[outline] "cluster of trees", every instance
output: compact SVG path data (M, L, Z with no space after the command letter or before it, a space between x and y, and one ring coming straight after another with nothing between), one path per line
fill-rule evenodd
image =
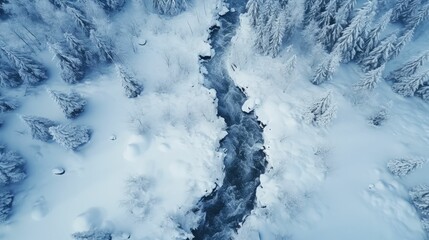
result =
M16 184L22 181L26 177L25 166L25 162L21 156L17 153L12 151L8 151L4 145L0 145L0 223L4 222L11 216L14 197L13 192L10 190L12 185Z
M112 240L112 235L109 231L101 230L88 230L90 231L81 232L77 232L71 235L76 240Z
M50 142L53 140L67 149L76 150L81 146L89 142L92 133L91 129L85 126L70 124L60 124L49 119L41 117L35 116L22 116L23 121L27 124L31 131L32 137L35 139L46 142Z
M382 78L385 64L398 55L406 44L412 40L415 30L429 15L429 3L424 3L420 0L399 0L394 6L379 17L377 10L377 1L370 0L355 11L356 0L306 0L303 6L295 1L273 0L250 0L247 5L247 12L251 25L255 31L255 47L258 52L275 57L280 51L284 41L292 34L295 28L303 27L310 36L303 37L315 40L314 44L321 44L328 53L322 63L316 68L314 76L310 80L313 84L318 85L331 79L334 72L339 63L345 63L353 61L361 65L365 75L361 82L357 84L357 88L372 90ZM428 73L412 76L397 71L395 75L406 75L408 77L394 86L394 90L405 96L418 95L425 99L429 99L429 87L425 86ZM401 31L388 34L384 32L389 23L397 23L403 26Z

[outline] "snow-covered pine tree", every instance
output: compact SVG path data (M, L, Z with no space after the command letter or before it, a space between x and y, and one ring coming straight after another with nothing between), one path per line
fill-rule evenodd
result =
M388 109L385 107L381 108L383 109L378 110L375 114L371 115L368 119L368 123L374 126L380 126L387 120L389 116Z
M249 16L250 24L253 27L255 27L257 23L257 20L260 14L261 4L262 6L262 0L249 0L247 3L246 7L247 11L247 15Z
M103 230L88 230L90 231L81 232L77 232L71 235L76 240L112 240L112 236L110 232Z
M21 85L23 81L16 70L6 62L0 61L0 86L2 87L11 88L15 88Z
M81 95L76 92L73 91L67 94L68 93L58 92L60 91L49 90L49 92L51 96L54 100L60 107L66 116L68 118L72 119L78 117L84 110L87 103L87 102Z
M427 185L420 185L413 187L409 192L409 194L414 206L418 209L421 214L425 216L429 216L429 186Z
M429 101L429 86L425 85L426 86L423 86L419 88L418 89L415 94L417 96L421 98L426 101Z
M381 80L383 71L384 71L385 66L384 64L379 67L375 69L371 70L366 73L365 74L364 78L358 83L354 86L358 89L366 90L370 90L370 91L374 89L379 81Z
M51 134L49 132L49 128L58 125L57 123L51 120L45 118L33 116L22 116L22 120L30 127L31 131L32 138L46 142L50 142L53 138Z
M398 0L393 8L393 13L391 19L394 23L399 21L404 23L408 23L410 18L411 18L416 15L416 11L419 9L422 2L421 0Z
M369 52L367 56L363 58L361 62L362 64L363 70L366 72L377 68L384 64L393 56L395 48L396 38L397 40L396 34L391 34L391 35L383 39L373 50Z
M400 52L406 44L410 42L413 36L414 32L414 28L407 30L402 36L398 37L397 42L396 40L394 50L392 56L393 57L394 57L398 56Z
M362 46L364 43L364 39L366 36L366 31L368 23L370 22L374 15L376 6L375 1L370 0L365 3L363 7L358 10L356 16L352 19L350 24L346 27L342 33L341 37L338 39L337 44L333 47L341 53L343 62L348 62L355 58L356 54L360 51L362 51Z
M309 109L307 114L310 121L313 125L318 126L322 126L326 125L335 117L336 109L335 105L332 102L331 92L327 92L329 93L324 97L318 101L313 104Z
M61 77L66 83L73 84L80 82L83 78L85 74L85 70L84 59L81 59L83 56L76 55L71 51L64 46L62 46L58 43L56 44L50 44L49 46L54 55L58 60L61 70Z
M80 9L77 3L73 3L68 1L64 1L65 10L72 18L75 22L77 26L81 31L87 35L85 36L90 36L90 34L91 30L95 30L95 26L94 24L89 18L84 11Z
M114 47L113 43L110 38L106 36L102 36L94 30L90 30L90 38L93 44L97 47L99 54L100 60L104 62L111 63L115 61L116 56L114 52Z
M62 125L54 126L49 128L49 132L53 137L55 141L64 147L68 149L75 150L79 147L85 144L90 141L92 130L87 127L78 125L66 124L60 124Z
M12 206L14 198L13 194L10 191L2 190L0 192L0 224L5 222L10 216L12 211Z
M365 46L362 58L366 56L379 44L380 40L379 41L380 34L386 27L390 21L391 16L392 14L392 10L389 10L382 16L375 27L370 30L365 40Z
M110 12L115 12L121 10L123 6L124 6L126 1L124 0L97 0L97 4L98 3L102 6L105 11Z
M419 88L429 81L429 71L427 71L421 74L417 74L407 77L402 78L400 82L396 82L392 85L392 89L397 93L405 97L414 96L414 95Z
M13 99L11 99L4 97L0 97L0 113L11 111L12 111L18 108L19 105L17 101Z
M422 159L418 158L399 158L397 159L393 159L388 162L387 165L388 170L394 175L402 177L407 175L411 172L418 168L422 167L422 166L426 161Z
M15 66L18 71L20 78L30 85L37 85L44 81L48 78L48 74L47 70L43 65L36 61L20 53L10 50L3 46L0 46L0 52Z
M126 70L123 66L118 65L117 67L120 78L121 78L122 86L124 88L125 94L128 98L134 98L140 95L143 90L143 85L135 79L133 75Z
M429 2L427 3L421 7L418 8L418 12L417 10L412 16L408 18L407 28L409 29L413 28L417 28L420 23L421 23L427 19L429 15Z
M18 153L10 151L5 151L1 153L0 154L0 186L5 186L11 184L17 183L21 181L26 177L25 168L25 162L21 156Z
M339 53L337 52L332 52L317 68L314 77L310 80L313 84L318 85L322 84L324 82L331 80L333 74L338 66L339 66L341 58Z
M330 31L332 31L331 26L335 21L335 16L337 13L338 0L330 0L327 4L325 10L321 12L319 16L315 18L317 19L318 26L320 29L317 36L320 42L328 49L328 48L330 44L331 40L329 36L330 35Z
M400 81L404 78L412 75L416 73L419 68L429 59L429 50L418 57L410 61L405 63L404 65L390 73L388 77L387 78L388 81L396 82Z
M272 29L269 36L269 42L266 49L267 54L273 57L278 56L276 55L280 52L280 48L282 45L286 30L287 26L286 12L280 11L278 15L274 20L271 27Z
M72 55L77 56L83 63L83 65L87 67L96 65L99 62L97 54L91 51L87 47L88 43L83 40L79 39L76 35L72 33L67 32L65 33L64 34L65 44L66 44L69 51L71 51Z
M188 0L153 0L153 5L158 14L165 15L172 15L170 16L176 15L186 10L188 6Z
M325 29L326 35L326 39L322 41L322 40L318 39L325 45L326 49L330 52L339 39L344 29L349 23L351 13L353 10L356 3L356 1L354 0L346 0L341 6L338 10L336 14L334 16L334 23L326 27L326 31Z

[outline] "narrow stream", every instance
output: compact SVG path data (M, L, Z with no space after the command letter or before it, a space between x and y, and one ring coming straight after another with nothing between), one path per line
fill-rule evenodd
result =
M244 113L241 108L246 99L245 94L236 86L226 70L225 57L232 38L240 22L239 17L245 10L246 0L225 0L229 5L229 9L235 9L219 17L220 27L212 27L210 37L212 47L215 51L215 55L210 59L201 63L207 70L205 77L205 87L216 90L218 101L218 115L226 120L228 135L220 143L220 147L226 151L226 155L224 159L224 167L225 175L222 185L214 189L209 195L202 197L195 210L201 213L203 217L197 228L192 230L195 239L220 239L224 240L231 239L233 232L237 230L254 207L256 198L256 190L260 183L259 176L264 173L266 165L266 156L262 149L263 144L262 127L254 113Z

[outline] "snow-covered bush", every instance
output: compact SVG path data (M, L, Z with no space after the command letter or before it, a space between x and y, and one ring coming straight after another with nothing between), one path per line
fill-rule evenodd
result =
M5 112L12 111L18 108L19 105L17 101L13 99L9 99L2 97L0 97L0 112Z
M382 109L373 115L368 118L369 125L370 124L374 126L380 126L387 120L389 116L388 112L386 108L384 108Z
M143 90L143 88L142 84L137 81L130 73L126 71L124 67L120 66L118 66L118 71L121 78L122 86L124 88L125 94L128 98L134 98L141 94Z
M71 235L76 240L110 240L112 239L112 235L110 232L103 230L88 230L90 231L81 232L77 232Z
M76 92L72 91L73 92L66 94L68 93L58 92L60 91L49 90L50 95L51 95L54 100L60 107L66 116L66 117L71 119L74 118L78 117L84 110L87 103L87 102L81 95Z
M92 130L87 127L78 125L66 124L60 124L62 125L54 126L49 128L49 132L52 136L55 141L64 147L68 149L75 150L79 147L85 144L90 140Z
M185 11L188 6L188 0L153 0L153 5L155 9L159 14L164 15L176 15L184 11Z
M150 190L153 184L153 181L143 176L134 176L136 177L131 177L127 180L126 185L126 194L125 192L126 197L123 202L124 205L131 214L138 219L142 220L146 217L153 205L155 201L154 197L151 195Z
M13 201L14 197L12 193L8 191L2 191L4 190L0 191L0 224L4 222L8 219L11 214Z
M34 116L22 116L22 120L30 127L33 140L34 139L40 140L48 143L51 139L52 141L52 136L49 131L49 128L58 125L57 123L51 120L45 118Z
M25 163L23 159L18 153L9 151L5 151L1 153L0 154L0 186L4 186L10 184L17 183L21 181L26 177L25 168Z
M37 85L44 81L48 78L48 74L47 70L43 65L36 61L28 57L23 54L10 50L3 46L0 46L0 52L9 60L11 64L13 64L18 71L19 76L27 83L30 85Z
M387 165L388 170L394 175L402 177L408 175L409 173L422 166L426 161L422 159L416 158L399 158L397 159L393 159L388 162Z
M313 104L308 110L306 114L307 119L314 125L317 126L322 126L326 125L335 117L336 109L335 105L332 103L332 99L330 91L326 96L321 99Z

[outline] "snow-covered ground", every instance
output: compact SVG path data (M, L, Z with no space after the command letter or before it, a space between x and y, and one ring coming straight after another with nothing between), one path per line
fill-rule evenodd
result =
M118 74L113 65L93 72L81 83L71 86L61 81L57 69L48 52L41 53L47 56L44 62L53 73L46 83L36 88L8 90L7 94L20 99L20 108L5 115L5 124L0 131L0 137L10 149L19 152L27 161L27 179L18 187L12 216L7 224L0 226L0 238L18 240L31 239L71 239L71 233L98 228L130 233L133 239L171 239L184 233L178 227L179 222L188 233L191 226L181 220L203 195L212 190L217 182L222 179L223 153L217 151L220 139L224 136L224 121L217 117L214 92L202 86L203 78L199 71L198 54L209 52L210 46L205 42L217 8L217 1L197 1L184 13L176 17L161 17L136 1L129 4L109 25L119 35L117 45L121 51L123 64L133 71L144 86L144 92L136 99L125 98ZM91 141L76 152L64 150L60 145L33 140L28 128L20 118L21 115L33 115L45 117L62 123L71 122L88 126L93 130ZM48 94L47 89L66 91L72 87L89 101L85 112L75 120L66 119L60 109ZM131 214L125 202L130 200L127 191L128 178L140 176L149 182L140 198L145 206ZM59 177L50 171L58 167L64 168L66 172ZM139 32L137 36L130 33L130 27Z

